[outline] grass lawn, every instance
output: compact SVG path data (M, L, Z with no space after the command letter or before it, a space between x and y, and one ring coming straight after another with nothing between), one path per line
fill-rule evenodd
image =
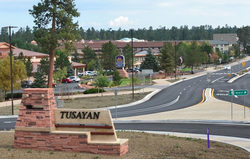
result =
M191 68L183 68L182 70L183 72L187 71L191 71Z
M127 78L129 79L123 79L121 80L122 82L120 86L123 86L128 84L126 83L131 84L132 84L132 82L131 78ZM149 78L145 78L145 83L149 83L150 79ZM140 83L138 82L143 83L143 80L139 81L138 80L134 82L136 83L134 84L136 84Z

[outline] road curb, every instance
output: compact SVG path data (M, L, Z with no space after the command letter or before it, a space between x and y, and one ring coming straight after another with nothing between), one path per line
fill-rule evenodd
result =
M121 105L108 107L104 108L98 108L102 110L107 110L112 109L126 107L131 106L142 103L149 100L151 98L156 94L160 92L162 89L156 89L156 90L146 96L142 99L138 101L128 104Z
M119 117L118 120L113 119L113 123L200 123L205 124L203 123L214 124L233 124L231 123L236 124L249 124L250 127L250 121L239 121L223 120L119 120Z

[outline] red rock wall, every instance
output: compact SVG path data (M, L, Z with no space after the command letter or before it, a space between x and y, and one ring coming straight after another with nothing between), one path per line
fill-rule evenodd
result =
M57 109L57 108L54 96L53 89L51 88L46 89L38 88L34 88L30 89L24 89L23 92L22 101L20 106L19 113L16 125L18 127L28 127L49 128L53 128L55 124L54 118L54 114L53 109ZM35 107L41 106L41 109L36 108L28 109L29 108L36 106ZM41 95L45 95L42 98Z
M75 135L69 134L71 135L63 134L65 135L51 134L48 132L36 132L16 131L14 137L15 137L14 148L23 148L40 150L55 151L76 152L80 153L84 152L87 153L102 154L113 155L117 155L121 156L128 152L128 142L123 143L125 144L119 145L106 145L88 144L88 139L87 135Z
M50 132L55 126L54 109L57 109L55 100L53 90L52 88L34 88L30 89L23 89L23 95L18 117L15 130L14 148L22 148L42 150L56 151L77 152L84 152L100 154L117 155L121 156L128 152L128 142L126 142L121 145L118 143L117 145L111 144L107 145L97 144L92 144L88 143L88 136L84 135L74 134L74 132L62 134L54 134ZM38 109L33 107L39 107Z

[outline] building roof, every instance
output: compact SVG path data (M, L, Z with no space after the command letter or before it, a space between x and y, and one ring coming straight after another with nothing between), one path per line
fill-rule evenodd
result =
M71 61L73 69L74 68L79 68L86 67L86 64L76 63L78 62Z
M208 44L215 45L226 45L233 44L227 41L215 40L204 40L210 43ZM204 41L199 40L202 42Z
M146 56L148 54L147 50L142 50L144 51L141 51L135 54L136 58L138 56ZM152 53L152 54L157 55L159 55L160 54L159 49L151 49Z
M10 46L8 43L4 42L0 42L0 49L6 49L7 47L7 50ZM14 48L16 47L12 46L11 45L12 49L16 49Z
M33 57L40 58L45 57L50 55L42 53L41 53L28 50L21 49L19 48L15 48L17 49L13 49L13 55L16 56L20 56L18 55L22 52L24 57L28 57L32 58Z

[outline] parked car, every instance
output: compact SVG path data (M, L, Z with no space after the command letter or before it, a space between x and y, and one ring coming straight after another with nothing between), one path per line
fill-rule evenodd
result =
M52 87L55 88L57 87L57 83L52 82ZM48 82L46 82L46 85L48 85Z
M231 66L227 65L227 67L226 65L224 69L229 70L231 69Z
M78 76L83 76L84 73L82 72L78 72Z
M77 76L72 76L68 77L73 81L71 82L77 82L77 84L80 80L81 79Z
M96 75L92 72L94 71L85 71L85 75L93 76Z
M71 83L72 81L72 79L68 78L64 78L63 80L62 78L62 83Z
M138 73L140 72L139 69L134 69L136 68L132 69L128 69L125 71L129 72L133 72Z
M22 82L21 81L21 85L22 89L23 87L27 88L30 87L33 82L29 80L27 80Z

